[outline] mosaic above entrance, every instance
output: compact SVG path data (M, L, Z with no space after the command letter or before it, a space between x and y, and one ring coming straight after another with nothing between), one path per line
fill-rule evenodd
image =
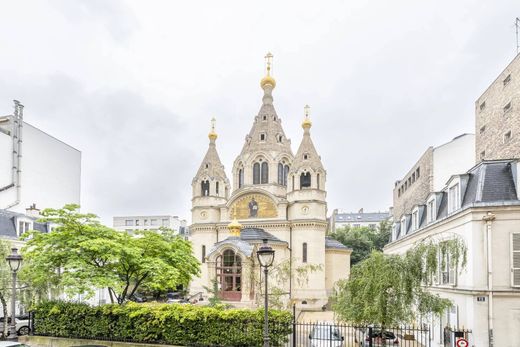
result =
M230 215L236 214L235 218L239 219L258 218L270 218L277 217L277 211L276 207L274 203L270 198L265 195L256 193L252 193L243 196L235 201L230 208Z

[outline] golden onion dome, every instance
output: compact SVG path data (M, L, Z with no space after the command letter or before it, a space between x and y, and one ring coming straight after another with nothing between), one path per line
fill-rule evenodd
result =
M240 236L240 230L242 229L242 225L238 222L236 218L234 218L228 225L227 227L230 232L231 236Z
M208 134L208 137L209 139L214 141L215 140L216 140L218 136L216 132L212 130L212 132L211 130Z
M268 75L267 75L261 80L260 84L263 90L265 87L265 86L269 85L274 89L276 85L276 81L275 80L272 76Z
M312 125L312 121L310 119L306 118L302 123L302 128L307 129L311 128Z

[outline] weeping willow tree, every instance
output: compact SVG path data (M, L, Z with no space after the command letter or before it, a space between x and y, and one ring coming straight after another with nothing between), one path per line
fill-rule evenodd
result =
M411 323L419 316L435 315L439 316L452 305L451 301L429 291L427 287L437 280L439 274L439 270L448 267L454 271L464 269L466 265L467 246L459 237L453 237L442 241L431 239L427 239L417 244L402 255L389 255L374 250L367 259L352 267L349 279L339 282L333 300L333 309L341 319L356 324L376 324L382 326L388 326Z

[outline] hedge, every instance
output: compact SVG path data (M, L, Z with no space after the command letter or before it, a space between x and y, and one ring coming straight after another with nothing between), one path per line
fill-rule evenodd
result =
M41 303L34 308L34 335L40 335L71 338L84 338L167 344L191 346L262 346L264 310L228 309L177 304L129 303L122 305L111 304L93 307L86 304L57 301ZM269 333L271 346L280 346L287 342L292 329L292 317L288 311L269 310Z

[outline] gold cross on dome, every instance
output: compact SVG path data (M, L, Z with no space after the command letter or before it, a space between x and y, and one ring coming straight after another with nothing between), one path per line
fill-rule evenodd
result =
M267 75L269 76L270 74L272 61L273 55L269 52L268 52L265 57L264 57L266 61L266 65Z
M310 107L309 105L305 105L304 110L304 114L306 119L308 119L310 115Z

